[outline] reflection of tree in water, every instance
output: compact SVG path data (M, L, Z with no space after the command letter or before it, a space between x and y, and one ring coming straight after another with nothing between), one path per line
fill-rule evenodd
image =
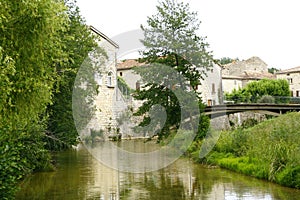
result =
M135 199L159 200L170 199L185 199L189 200L208 199L226 199L230 194L235 197L231 199L242 199L249 196L253 199L277 199L288 200L299 199L299 190L287 188L229 171L220 169L210 169L199 164L194 164L186 159L180 159L171 165L161 170L143 174L125 173L119 173L99 164L84 148L77 151L68 151L59 153L57 157L57 171L37 173L29 177L21 184L22 188L16 199L98 199L105 194L105 199L109 199L110 195L114 195L118 198L118 191L120 199L128 200Z
M184 187L182 180L177 176L173 177L168 174L169 173L164 171L166 170L161 170L158 176L145 176L144 185L145 183L145 189L150 192L148 194L149 199L170 199L171 196L172 198L173 199L186 199Z
M215 197L212 199L224 199L230 192L235 198L242 199L249 195L255 199L257 198L261 199L265 198L289 200L292 199L299 199L299 196L295 195L293 198L291 195L287 195L287 193L291 193L295 189L281 187L275 184L271 183L267 183L258 179L222 169L208 169L204 166L193 167L193 174L194 178L192 186L192 191L189 199L209 199ZM213 196L214 194L219 196Z
M86 151L82 151L79 153L84 153L84 155L78 156L78 151L68 151L60 153L58 157L54 156L57 161L56 165L58 169L52 172L41 172L27 178L21 183L22 191L15 197L18 199L36 199L43 200L55 198L55 195L59 200L62 196L61 192L64 191L64 199L86 199L89 195L89 186L93 184L94 180L94 176L87 173L91 172L87 170L85 176L83 176L83 171L87 164L85 163L91 163L92 158ZM100 194L92 194L95 196L100 196Z

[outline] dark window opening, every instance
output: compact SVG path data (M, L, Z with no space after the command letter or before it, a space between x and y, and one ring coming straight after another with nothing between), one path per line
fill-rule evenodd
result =
M139 91L140 89L140 82L138 80L136 83L136 90Z
M215 84L213 82L212 87L212 94L216 93L215 92Z

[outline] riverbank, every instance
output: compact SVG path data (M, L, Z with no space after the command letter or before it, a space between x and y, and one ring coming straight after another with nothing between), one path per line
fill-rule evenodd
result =
M189 150L189 154L198 162L213 165L217 165L223 168L229 169L243 174L277 183L281 185L300 189L300 117L300 113L293 112L263 122L250 128L243 129L239 128L233 131L226 131L221 133L218 141L213 150L203 159L199 160L199 150L202 142L194 143Z

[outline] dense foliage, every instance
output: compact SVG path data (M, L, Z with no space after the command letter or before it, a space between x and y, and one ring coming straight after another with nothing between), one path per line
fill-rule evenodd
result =
M232 132L222 132L213 152L207 157L207 162L217 164L222 167L226 168L259 178L266 179L280 184L286 186L300 188L300 149L299 128L300 113L290 113L261 123L251 128L242 129L238 129Z
M62 62L56 64L56 69L58 79L55 85L55 91L52 100L53 104L49 106L47 111L49 116L47 131L47 147L52 150L63 148L67 148L77 143L78 134L74 123L72 111L72 100L73 88L76 76L80 67L90 51L92 51L96 46L95 39L91 32L88 28L80 15L78 7L72 1L68 1L66 5L68 6L68 15L69 23L65 32L61 35L62 39L63 51L67 54L67 58Z
M57 1L47 0L41 1L0 1L0 38L1 56L1 82L0 89L1 93L0 144L0 175L1 179L0 190L0 198L3 199L11 198L15 191L15 182L33 170L43 169L49 161L49 156L41 140L45 126L45 121L47 116L45 116L46 107L51 103L51 99L53 86L56 80L55 75L55 62L62 62L66 55L62 50L60 34L65 31L65 27L68 21L65 12L66 8L63 4Z
M244 88L236 90L234 90L230 93L226 93L225 96L226 100L231 100L237 103L243 102L252 103L274 103L287 102L289 101L290 91L288 82L285 80L279 79L281 80L271 79L262 79L264 80L255 81L248 83ZM273 97L274 99L270 98Z
M69 96L72 90L73 80L77 69L90 48L94 45L88 31L79 15L74 2L67 3L63 1L51 0L32 1L28 0L20 1L10 1L0 0L0 7L0 89L1 93L0 100L0 199L12 199L16 190L17 181L21 179L27 174L33 171L51 168L49 151L44 147L52 147L48 144L55 137L67 144L74 144L77 134L72 127L70 100Z
M187 99L196 91L189 89L196 89L205 75L205 71L212 66L212 58L210 52L207 51L208 44L205 42L203 37L199 37L196 33L199 29L199 23L197 13L189 11L189 4L181 3L171 0L166 0L159 3L157 7L157 13L148 18L147 22L147 26L141 26L145 38L141 41L147 49L142 52L143 58L141 61L146 63L147 67L135 68L136 72L140 74L145 84L142 90L136 92L135 98L141 100L147 100L139 109L136 115L144 115L151 109L153 105L160 104L165 108L167 115L166 123L162 131L158 133L159 139L168 136L171 127L178 127L182 116L180 101L179 92L175 95L174 91L180 87ZM173 70L184 76L186 80L178 79L174 80L176 75L171 75ZM141 125L146 127L150 122L150 117L145 117ZM189 108L189 104L184 104L185 108ZM188 103L199 103L192 100ZM201 101L199 95L197 101ZM154 79L157 83L152 83ZM187 111L192 115L192 111Z

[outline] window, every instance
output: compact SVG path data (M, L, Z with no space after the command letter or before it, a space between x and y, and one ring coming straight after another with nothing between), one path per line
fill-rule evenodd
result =
M296 97L299 97L299 91L296 91Z
M121 71L120 74L121 77L123 75Z
M212 100L210 99L207 100L207 105L210 106L212 106Z
M290 96L293 97L293 91L290 91Z
M112 72L109 72L107 78L107 86L112 86L112 74L113 76Z
M291 78L287 78L287 80L289 84L293 84L293 79Z
M216 84L212 83L212 94L215 94L215 85Z
M136 83L136 90L139 91L140 89L140 82L138 80Z

